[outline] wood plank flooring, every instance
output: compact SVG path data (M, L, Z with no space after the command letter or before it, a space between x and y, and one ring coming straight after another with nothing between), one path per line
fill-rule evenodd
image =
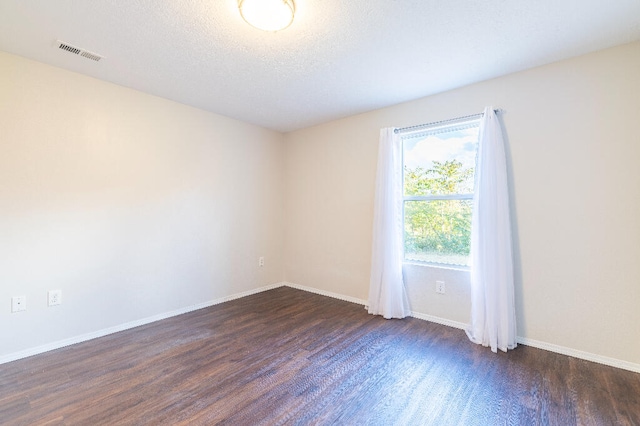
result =
M625 371L521 345L507 354L495 354L468 341L463 331L416 319L388 320L369 315L361 306L285 287L265 292L0 366L0 423L4 425L285 425L640 425L640 374Z

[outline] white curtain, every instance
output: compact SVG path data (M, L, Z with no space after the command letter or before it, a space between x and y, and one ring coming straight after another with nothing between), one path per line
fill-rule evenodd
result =
M475 343L490 346L493 353L499 349L505 352L516 347L516 322L514 298L514 279L510 215L505 148L501 125L492 107L486 107L480 128L471 238L471 284L472 306L471 324L467 330L468 337Z
M380 136L375 193L372 258L368 307L368 313L376 315L381 315L385 318L403 318L410 315L410 308L403 281L402 268L402 152L401 140L392 128L381 129Z

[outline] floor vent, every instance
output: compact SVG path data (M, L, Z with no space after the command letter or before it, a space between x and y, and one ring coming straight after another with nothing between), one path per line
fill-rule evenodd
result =
M92 60L97 62L104 58L103 56L74 46L62 41L57 40L56 45L58 48L70 53Z

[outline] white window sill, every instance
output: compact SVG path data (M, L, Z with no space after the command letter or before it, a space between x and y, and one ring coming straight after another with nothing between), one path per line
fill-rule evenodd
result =
M403 261L403 266L406 265L423 267L439 269L443 269L459 271L470 271L470 267L466 266L457 265L453 265L437 264L421 262L413 261Z

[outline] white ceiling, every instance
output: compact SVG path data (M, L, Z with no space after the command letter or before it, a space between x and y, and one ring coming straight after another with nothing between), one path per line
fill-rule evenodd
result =
M272 129L285 132L417 98L543 64L640 39L640 0L313 0L295 0L297 11L293 25L276 34L255 30L242 21L235 0L0 0L0 49L15 54ZM97 63L52 47L57 39L105 56Z

